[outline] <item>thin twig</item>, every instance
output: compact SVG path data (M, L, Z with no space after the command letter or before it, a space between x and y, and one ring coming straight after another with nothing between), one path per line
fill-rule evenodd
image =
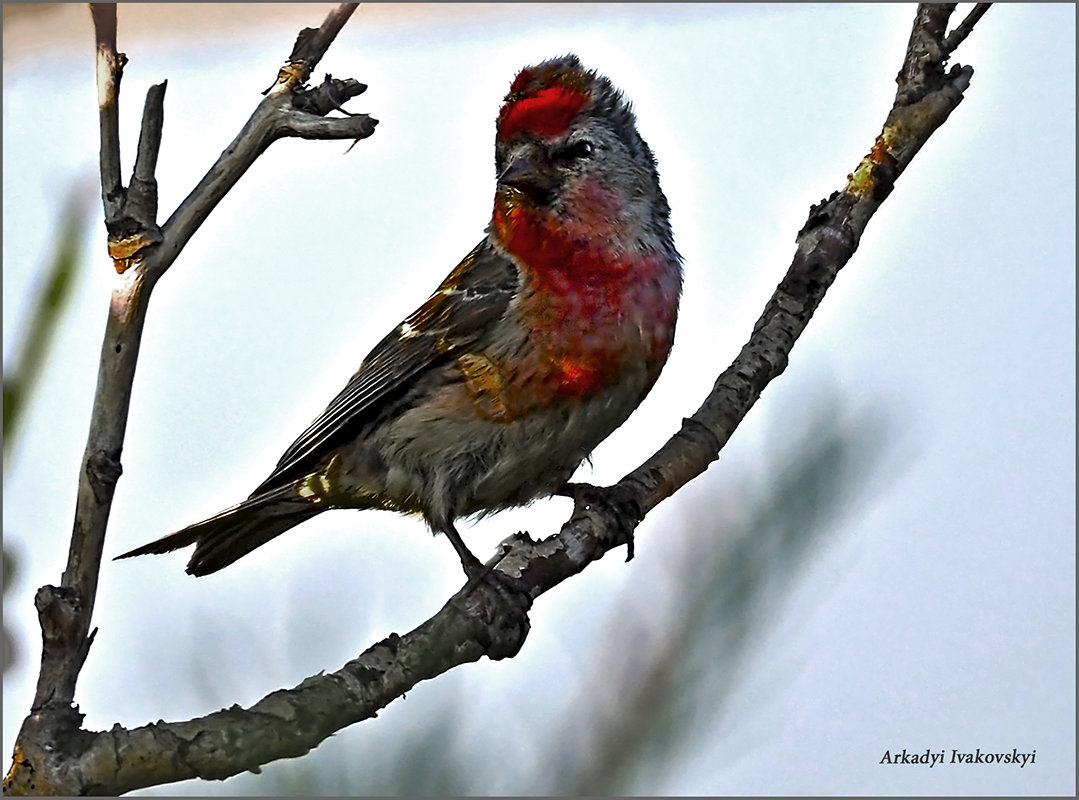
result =
M266 148L276 139L291 136L313 139L362 139L372 135L378 121L365 114L357 114L341 119L320 118L296 108L297 100L305 95L300 88L358 4L345 2L330 12L320 29L305 28L299 35L288 64L280 70L276 81L243 128L192 192L185 198L165 224L163 242L147 258L147 269L159 275L172 263L214 208ZM337 81L347 88L349 97L360 94L367 87L356 81Z
M161 241L162 233L157 223L158 199L158 187L156 179L156 168L162 137L164 110L164 99L167 82L150 86L145 102L137 154L125 206L125 213L135 230L133 234L125 239L123 250L117 250L115 242L110 242L114 257L129 259L136 257L143 251Z
M133 172L133 180L149 182L155 180L156 167L160 149L164 120L164 97L167 86L167 80L159 84L152 85L147 93L136 160Z
M343 118L330 118L299 112L292 112L284 123L288 135L308 139L332 140L365 138L373 132L375 123L368 115L354 115Z
M964 41L971 32L976 24L990 8L993 3L978 3L969 13L959 26L956 27L946 38L943 45L945 53L950 54Z
M90 7L96 37L96 70L100 126L100 168L102 192L106 221L118 219L123 205L123 194L119 132L119 92L126 56L117 52L116 4L92 3Z
M174 260L220 201L272 142L284 136L332 139L365 138L374 132L378 121L364 114L338 119L315 119L312 115L293 110L290 97L275 92L264 99L241 131L202 180L184 200L164 225L164 241L147 259L147 268L158 274L163 273Z

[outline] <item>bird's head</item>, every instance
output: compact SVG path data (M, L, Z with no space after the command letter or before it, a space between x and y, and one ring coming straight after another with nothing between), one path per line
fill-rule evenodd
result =
M653 154L636 130L636 119L629 103L607 78L583 67L575 55L565 55L521 70L512 83L497 120L495 234L499 235L499 223L523 216L557 227L571 238L601 239L633 250L638 239L669 236L668 205L661 192Z

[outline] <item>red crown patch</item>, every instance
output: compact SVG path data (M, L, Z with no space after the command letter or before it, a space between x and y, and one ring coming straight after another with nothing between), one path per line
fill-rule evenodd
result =
M568 127L573 118L588 102L588 96L576 89L555 86L541 89L531 95L504 105L501 111L498 126L499 135L503 140L508 139L521 132L527 131L543 136L553 136L563 133Z

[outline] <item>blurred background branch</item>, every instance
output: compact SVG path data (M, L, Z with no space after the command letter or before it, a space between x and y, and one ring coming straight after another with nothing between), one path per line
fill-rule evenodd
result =
M29 320L21 330L11 356L5 359L3 378L3 456L5 469L17 438L20 426L25 416L25 406L48 359L49 352L69 302L71 288L85 264L83 259L84 243L90 217L89 213L92 196L87 185L76 185L70 189L58 217L59 225L54 240L54 253L42 270L36 293L30 304Z
M93 196L92 184L84 181L72 184L57 215L58 229L53 239L53 256L43 264L33 297L29 300L28 319L12 347L13 354L4 361L3 386L3 470L6 475L14 460L12 456L22 424L25 419L41 374L49 356L70 301L71 289L85 265L85 242ZM5 525L3 552L3 595L7 597L17 573L18 556L8 545L9 539ZM3 629L3 669L5 673L14 662L16 645L5 614Z

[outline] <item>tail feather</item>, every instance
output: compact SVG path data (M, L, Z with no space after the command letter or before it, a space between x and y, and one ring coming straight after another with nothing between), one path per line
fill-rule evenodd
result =
M296 492L294 486L290 485L248 499L208 519L117 556L120 559L149 554L162 554L193 544L197 545L186 569L187 573L196 576L211 574L225 567L284 532L322 511L326 507L303 500Z

